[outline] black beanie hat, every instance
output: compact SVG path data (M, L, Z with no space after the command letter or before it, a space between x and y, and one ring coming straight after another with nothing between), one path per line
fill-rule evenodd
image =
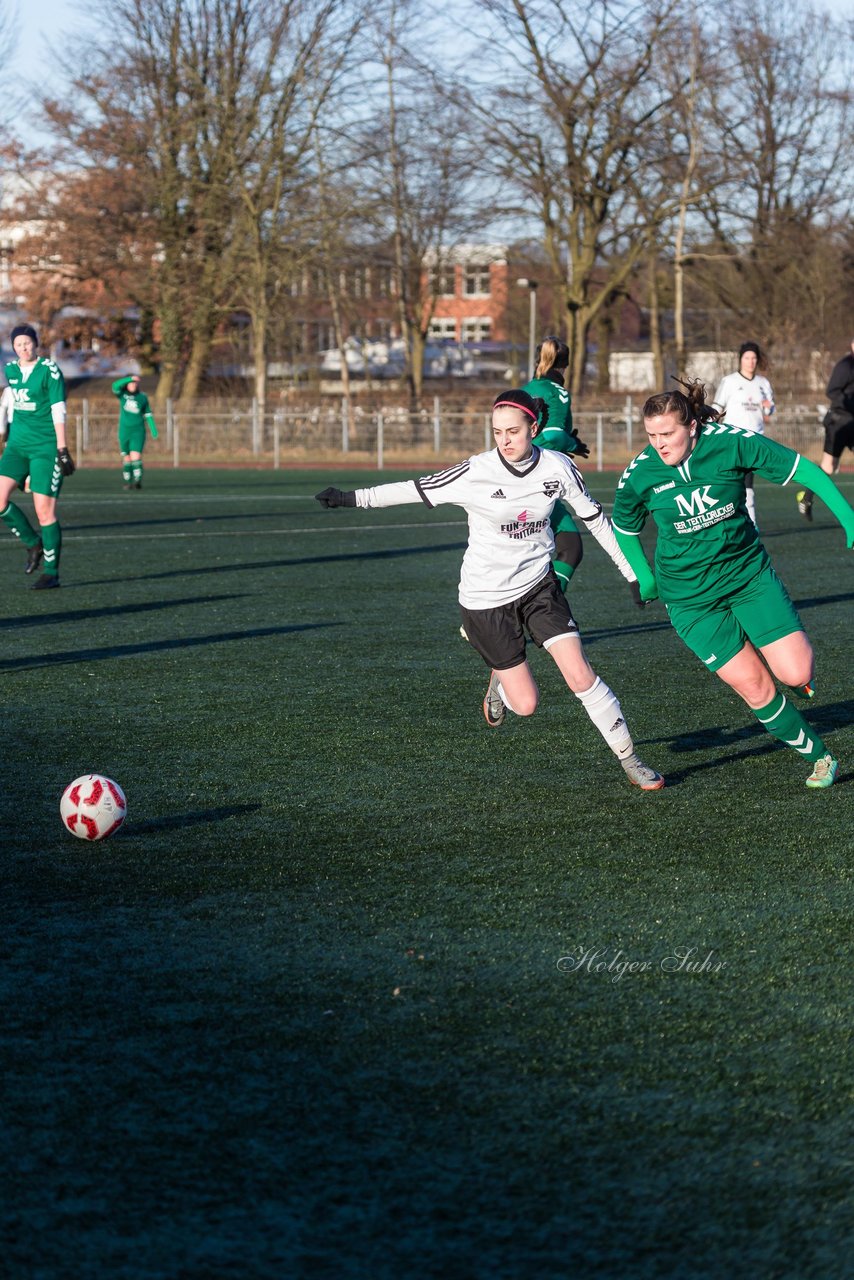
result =
M741 344L739 351L739 360L745 353L752 352L757 356L757 360L761 358L761 353L758 344L752 341L748 341Z
M14 340L19 336L28 336L33 342L35 346L38 346L38 339L37 334L32 326L24 324L14 327L11 333L11 341L14 347Z

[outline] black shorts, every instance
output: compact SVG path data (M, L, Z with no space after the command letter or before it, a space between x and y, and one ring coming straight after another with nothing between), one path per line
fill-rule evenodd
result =
M526 631L535 644L542 647L552 640L568 635L579 635L578 629L565 596L561 591L554 571L550 568L548 574L522 597L506 605L482 610L470 610L460 605L464 628L469 641L490 668L504 670L521 664L525 661Z
M835 458L840 458L846 446L854 451L854 419L840 416L836 417L831 410L824 419L825 433L824 452Z

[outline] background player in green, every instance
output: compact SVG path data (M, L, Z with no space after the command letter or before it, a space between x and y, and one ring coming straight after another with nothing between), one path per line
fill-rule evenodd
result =
M55 513L63 477L73 474L75 468L67 447L65 389L62 373L54 362L37 357L38 338L32 326L25 325L14 328L10 339L18 360L5 366L5 376L14 400L14 406L8 441L0 462L0 519L28 548L25 573L32 573L44 559L44 572L34 585L34 589L56 588L60 585L58 576L61 546L61 529ZM23 487L28 475L35 511L41 530L41 536L35 531L24 512L9 499L16 486Z
M148 399L140 389L140 378L135 374L116 380L112 385L112 391L119 398L120 406L118 429L119 446L122 457L122 471L125 489L141 489L143 469L142 455L145 442L145 428L147 424L153 439L157 438L157 429Z
M574 433L570 394L565 387L565 377L569 362L569 347L555 336L545 337L537 350L537 360L534 378L522 387L530 396L543 399L548 409L548 419L533 441L538 447L584 458L589 456L590 448ZM563 592L582 559L583 547L578 528L571 514L562 503L557 503L551 517L551 526L555 541L555 554L552 564Z
M753 470L778 485L794 480L811 485L843 526L849 549L854 545L854 510L819 467L777 442L749 430L720 422L720 415L706 403L703 383L683 383L688 393L664 392L647 399L642 413L650 444L627 467L618 484L612 520L617 540L639 580L643 599L662 598L678 635L695 654L745 701L765 729L814 764L807 787L828 788L836 778L838 765L818 735L775 685L775 679L811 698L815 656L799 617L758 536L745 502L745 476ZM653 576L638 537L650 513L658 530Z

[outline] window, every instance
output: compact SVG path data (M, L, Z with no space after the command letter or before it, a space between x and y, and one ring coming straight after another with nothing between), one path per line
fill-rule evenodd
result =
M464 276L463 291L466 296L489 295L490 291L490 275L489 266L485 264L470 264L464 267Z
M312 348L314 352L319 353L336 347L336 340L334 327L331 323L321 322L314 322L309 327L314 333L314 340Z
M477 343L489 340L491 331L491 319L487 317L473 317L464 319L462 323L462 341L468 343Z
M352 289L351 296L357 299L370 298L370 285L368 269L365 266L352 268Z
M431 268L428 273L428 289L437 296L455 296L455 273L453 265L445 265L438 268Z
M428 333L429 339L439 340L446 339L455 340L457 335L456 328L456 320L452 318L434 318L430 323Z
M391 266L385 265L380 265L373 268L373 273L376 284L377 295L380 297L388 297L393 295L393 275Z

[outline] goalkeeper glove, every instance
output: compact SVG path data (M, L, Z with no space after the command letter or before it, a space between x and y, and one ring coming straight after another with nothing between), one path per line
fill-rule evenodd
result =
M75 471L75 464L71 456L67 447L57 449L57 457L62 475L67 477L73 475Z
M634 604L640 609L643 609L648 602L642 598L640 584L637 580L635 580L629 583L631 593Z
M315 499L325 508L342 507L353 507L357 506L355 491L343 491L334 487L328 487L321 492L315 495Z
M576 437L576 445L574 453L581 458L588 458L590 455L590 446L585 442Z

